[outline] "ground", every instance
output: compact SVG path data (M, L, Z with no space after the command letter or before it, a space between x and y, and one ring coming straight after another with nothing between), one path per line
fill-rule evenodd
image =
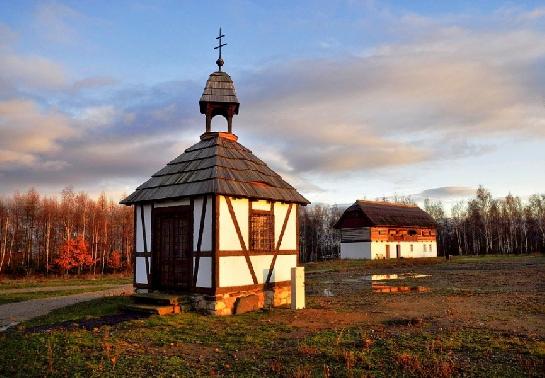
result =
M211 376L426 376L435 377L457 375L496 376L543 376L545 362L545 256L531 256L440 259L422 259L391 261L339 261L307 265L307 309L299 311L284 309L227 317L214 317L191 313L161 317L137 317L121 313L119 308L129 300L122 297L106 298L74 305L25 323L0 335L0 375L13 376L51 375L56 376ZM408 274L422 275L399 276L373 285L370 274ZM385 289L397 292L377 292Z

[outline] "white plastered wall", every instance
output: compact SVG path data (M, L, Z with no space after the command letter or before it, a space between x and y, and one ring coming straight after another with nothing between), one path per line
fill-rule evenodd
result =
M212 226L212 215L213 199L212 195L207 197L201 245L201 252L208 252L212 251L212 237L213 233ZM199 257L199 268L197 274L197 287L212 287L212 261L211 257ZM193 227L193 250L197 252L200 225L202 212L203 209L204 197L194 199L193 204L193 218L194 222ZM195 267L195 257L193 265Z
M253 281L245 256L221 256L219 260L219 287L227 287L252 285ZM219 196L219 251L243 251L224 196ZM246 199L230 199L246 246L249 247L249 231L248 218L250 205L252 209L268 211L272 208L269 201L262 200L258 201L250 201ZM271 278L271 282L289 281L291 277L291 268L297 266L297 255L278 255ZM297 205L293 203L280 248L280 250L295 250L297 246ZM258 283L262 284L266 282L274 252L272 254L252 256L250 258ZM289 204L275 202L273 206L275 223L274 228L274 238L276 247Z
M212 257L200 257L199 262L199 269L197 275L197 281L196 286L203 288L208 288L212 287ZM193 265L194 267L196 258L194 258Z
M220 287L227 287L251 285L253 281L244 256L225 256L219 258L219 283ZM270 282L276 282L289 281L291 278L291 268L297 265L297 255L278 255ZM249 256L259 285L265 283L268 275L273 255Z
M213 201L211 196L208 196L206 205L206 209L204 223L201 247L201 251L212 251L212 211ZM194 213L193 220L194 218L193 231L194 236L193 245L194 251L196 251L198 246L198 241L202 210L203 203L204 201L202 197L200 198L194 199Z
M242 248L226 201L225 196L219 196L219 249L235 251L242 250ZM248 223L249 199L237 199L231 198L231 202L245 245L248 246Z
M136 212L136 230L135 234L136 242L136 252L146 252L144 247L144 229L142 224L141 211L142 206L144 210L144 224L145 228L147 252L151 252L151 218L152 204L135 206ZM136 257L135 271L136 283L139 284L148 284L147 279L145 257ZM151 257L149 257L149 267L151 270Z
M293 204L279 250L297 250L297 229L296 225L297 217L297 205ZM276 247L279 239L289 204L275 202L274 207L274 217L275 221L274 238L275 242L274 246Z

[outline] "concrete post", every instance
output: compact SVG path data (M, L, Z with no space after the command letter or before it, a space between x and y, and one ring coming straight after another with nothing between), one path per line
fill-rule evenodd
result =
M291 309L296 310L305 308L305 276L304 267L295 267L291 269Z

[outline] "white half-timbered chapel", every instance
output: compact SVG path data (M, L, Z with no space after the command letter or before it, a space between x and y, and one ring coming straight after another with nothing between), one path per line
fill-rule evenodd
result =
M201 113L205 115L205 131L198 142L157 172L120 203L134 206L135 238L134 285L137 290L193 294L195 308L219 315L234 314L242 301L251 298L247 303L256 308L289 304L291 300L291 269L297 266L299 253L298 225L298 209L310 202L239 142L233 131L233 117L238 114L240 106L231 77L222 70L223 61L221 57L217 60L218 70L210 75L199 103ZM212 131L212 120L216 115L227 118L228 131Z

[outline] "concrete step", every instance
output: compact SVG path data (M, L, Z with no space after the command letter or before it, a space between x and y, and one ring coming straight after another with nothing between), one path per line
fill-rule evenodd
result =
M148 313L160 315L175 314L180 313L180 306L176 304L174 305L165 305L161 306L157 305L139 304L133 304L125 306L126 310L134 312Z

